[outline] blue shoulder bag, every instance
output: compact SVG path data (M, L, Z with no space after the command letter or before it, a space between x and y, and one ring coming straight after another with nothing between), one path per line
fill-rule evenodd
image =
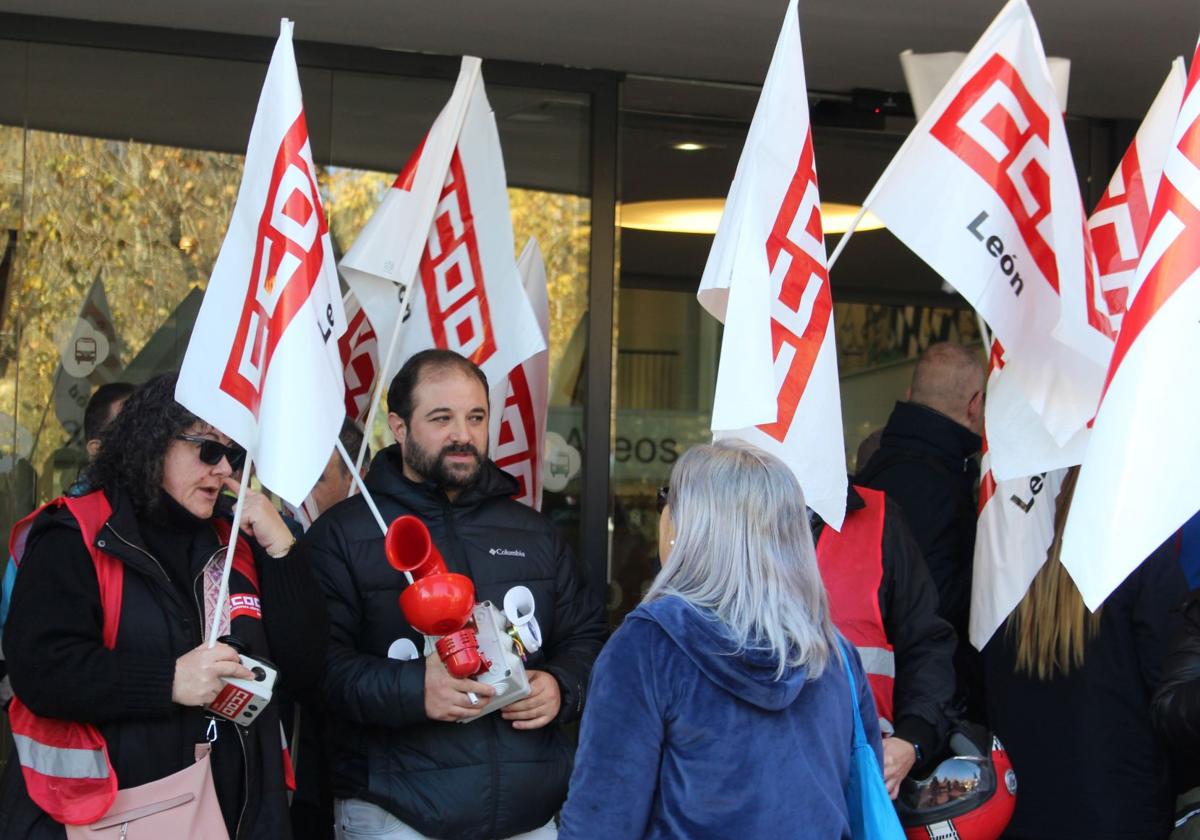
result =
M848 781L845 792L852 838L856 840L905 840L905 835L889 795L876 754L866 737L859 706L857 685L850 662L850 654L844 640L839 639L843 662L850 687L854 724L854 734Z

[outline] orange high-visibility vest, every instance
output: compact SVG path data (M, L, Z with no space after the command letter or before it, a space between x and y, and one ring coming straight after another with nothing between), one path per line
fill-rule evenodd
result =
M32 800L57 822L70 825L90 824L104 815L112 805L119 786L104 737L94 725L37 716L15 696L9 708L10 723L27 790ZM84 544L91 555L99 584L100 602L103 618L102 643L109 651L115 648L121 612L125 566L120 559L96 547L98 533L111 516L111 506L102 492L96 491L80 497L61 497L34 511L15 525L10 537L10 553L19 568L32 522L47 507L66 507L78 523ZM233 564L251 580L257 581L253 555L245 540L238 541ZM222 518L212 521L222 542L228 541L232 526Z
M879 590L883 576L882 553L886 495L880 491L855 486L855 490L867 503L863 509L847 512L841 532L825 526L816 545L818 565L829 596L832 619L837 628L857 649L873 693L878 715L890 725L894 722L893 698L895 675L894 649L887 638L879 605Z

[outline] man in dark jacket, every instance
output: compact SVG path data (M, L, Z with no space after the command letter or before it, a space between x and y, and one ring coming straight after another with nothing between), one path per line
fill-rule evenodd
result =
M554 837L552 818L565 798L573 757L560 727L581 714L590 670L606 635L601 601L585 589L584 576L562 538L542 515L512 500L519 484L487 459L488 391L483 372L458 354L434 350L417 354L405 364L388 389L389 425L397 443L375 457L365 482L386 521L410 513L424 520L450 571L473 578L477 600L501 603L510 587L523 584L532 591L545 643L527 662L532 695L497 712L478 719L483 698L493 695L489 685L450 677L436 654L411 660L400 651L422 650L425 640L405 620L396 601L406 582L385 560L382 537L364 499L358 495L332 508L312 526L301 545L327 594L332 625L324 685L339 836L462 838Z
M979 658L968 643L968 622L976 522L976 490L980 472L974 456L981 450L985 372L980 355L973 349L950 343L931 344L918 361L906 402L897 403L883 431L880 448L855 477L858 484L884 491L901 506L937 589L941 615L953 626L959 640L956 662L961 697L974 719L984 720Z
M832 531L814 514L814 532L820 569L829 595L834 623L858 647L879 708L883 733L884 775L890 794L895 798L901 781L914 770L918 774L936 762L950 726L948 711L956 687L953 663L956 641L952 627L937 614L937 594L918 547L897 505L881 494L848 487L847 516L840 534ZM880 662L882 650L862 650L863 625L879 619L892 655ZM854 604L877 605L877 618ZM875 505L884 501L882 512L869 510L867 498ZM874 541L874 552L865 551L861 539ZM881 512L882 524L872 514ZM870 522L878 523L872 532Z

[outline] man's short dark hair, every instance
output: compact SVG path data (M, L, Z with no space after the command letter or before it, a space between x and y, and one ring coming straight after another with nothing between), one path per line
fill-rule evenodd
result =
M364 435L357 423L347 417L343 422L339 435L341 444L352 459L357 458L359 448L363 445ZM348 475L350 469L339 456L338 463ZM369 446L365 452L363 464L369 463L371 455Z
M93 394L86 405L84 416L84 441L98 439L114 415L112 408L115 404L128 398L135 391L135 385L125 382L114 382L101 385Z
M438 349L430 349L415 354L407 360L393 379L388 389L387 402L389 412L398 415L406 424L410 423L414 409L413 394L423 375L428 371L457 370L465 375L475 376L482 385L487 395L489 388L486 376L478 366L465 357L453 351Z

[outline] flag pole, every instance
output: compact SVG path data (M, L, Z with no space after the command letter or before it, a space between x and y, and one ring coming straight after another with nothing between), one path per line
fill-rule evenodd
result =
M219 634L225 603L228 596L230 575L234 564L234 557L240 530L240 526L246 495L250 480L253 455L248 449L242 473L243 479L239 484L239 491L235 506L229 544L226 552L220 588L214 608L214 613L208 639L208 647L212 648L216 643Z
M368 447L373 425L381 398L389 366L398 346L399 338L401 334L412 293L418 278L414 276L410 280L404 292L395 326L392 332L387 351L380 361L378 377L363 430L363 439L351 470L354 475L358 475Z
M835 247L833 252L827 260L826 271L831 271L844 248L868 211L868 204L864 203L846 230L839 239Z
M386 536L388 527L378 508L376 503L362 479L359 470L355 468L353 461L339 438L335 444L346 466L350 471L353 482L368 506L382 532ZM406 571L404 575L409 583L414 582L411 573Z

